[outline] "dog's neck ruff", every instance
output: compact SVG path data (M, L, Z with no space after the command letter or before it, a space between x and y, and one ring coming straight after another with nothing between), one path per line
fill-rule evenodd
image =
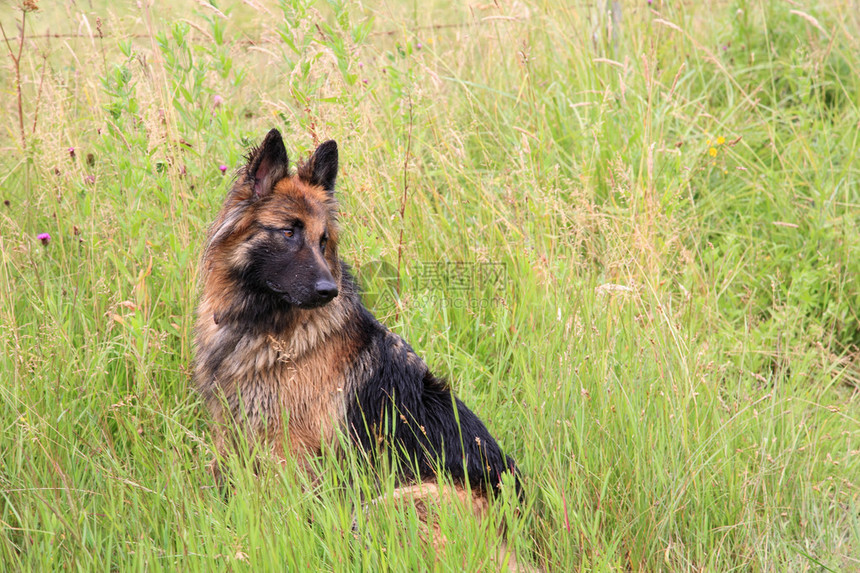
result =
M346 314L342 307L343 297L337 297L322 308L304 309L294 307L289 311L293 316L287 328L280 332L271 332L271 337L279 347L277 349L284 359L295 361L305 356L310 350L321 346L332 333L340 330L343 326Z
M219 311L213 309L223 305L207 304L213 302L213 298L204 296L204 302L201 306L201 316L209 316L211 332L216 335L211 340L224 339L216 333L227 334L231 332L240 339L247 333L253 332L255 337L262 338L277 352L279 360L287 362L294 362L305 356L310 350L322 345L331 334L341 329L348 318L344 301L345 293L324 306L311 309L304 309L297 307L269 308L264 319L249 315L252 309L259 310L259 306L252 301L237 301L224 310ZM212 308L212 312L206 312L206 307Z

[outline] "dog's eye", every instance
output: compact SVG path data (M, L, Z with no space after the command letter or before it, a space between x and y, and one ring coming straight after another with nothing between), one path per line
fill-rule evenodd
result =
M327 237L322 237L320 241L320 248L322 252L325 252L325 250L327 242Z
M293 237L294 233L293 229L285 229L281 232L283 232L284 236L288 238Z

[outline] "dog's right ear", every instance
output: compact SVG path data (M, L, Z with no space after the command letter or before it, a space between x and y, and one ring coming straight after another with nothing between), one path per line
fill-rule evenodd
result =
M253 150L249 155L247 167L245 172L248 182L252 184L255 198L261 198L270 195L276 183L288 175L289 161L282 137L278 129L272 129L266 136L261 145Z

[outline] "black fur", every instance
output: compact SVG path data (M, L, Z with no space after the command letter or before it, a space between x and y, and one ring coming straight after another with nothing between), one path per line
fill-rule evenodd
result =
M521 493L519 474L513 459L505 454L479 418L454 395L453 391L445 381L434 376L408 344L392 345L390 332L359 304L359 315L353 325L372 359L371 372L366 382L357 389L354 399L348 402L347 423L350 434L359 447L375 462L380 452L394 461L406 479L432 479L440 469L458 483L468 482L470 486L486 493L498 491L503 473L514 474L517 491ZM344 280L353 280L345 268Z

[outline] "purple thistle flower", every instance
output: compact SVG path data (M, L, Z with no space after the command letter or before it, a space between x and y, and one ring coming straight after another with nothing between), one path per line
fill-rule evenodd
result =
M213 98L213 107L216 108L220 107L224 102L224 98L223 97L219 95L215 95Z
M95 176L93 175L86 175L84 179L85 183L90 184L94 184L95 182Z
M49 233L40 233L37 237L45 247L46 246L51 242L51 237Z
M69 147L68 149L68 153L73 160L76 156L75 149L74 147Z
M421 50L423 46L421 42L417 42L416 47L416 49Z
M223 164L222 164L217 168L221 171L222 175L225 174L228 168L227 165Z

